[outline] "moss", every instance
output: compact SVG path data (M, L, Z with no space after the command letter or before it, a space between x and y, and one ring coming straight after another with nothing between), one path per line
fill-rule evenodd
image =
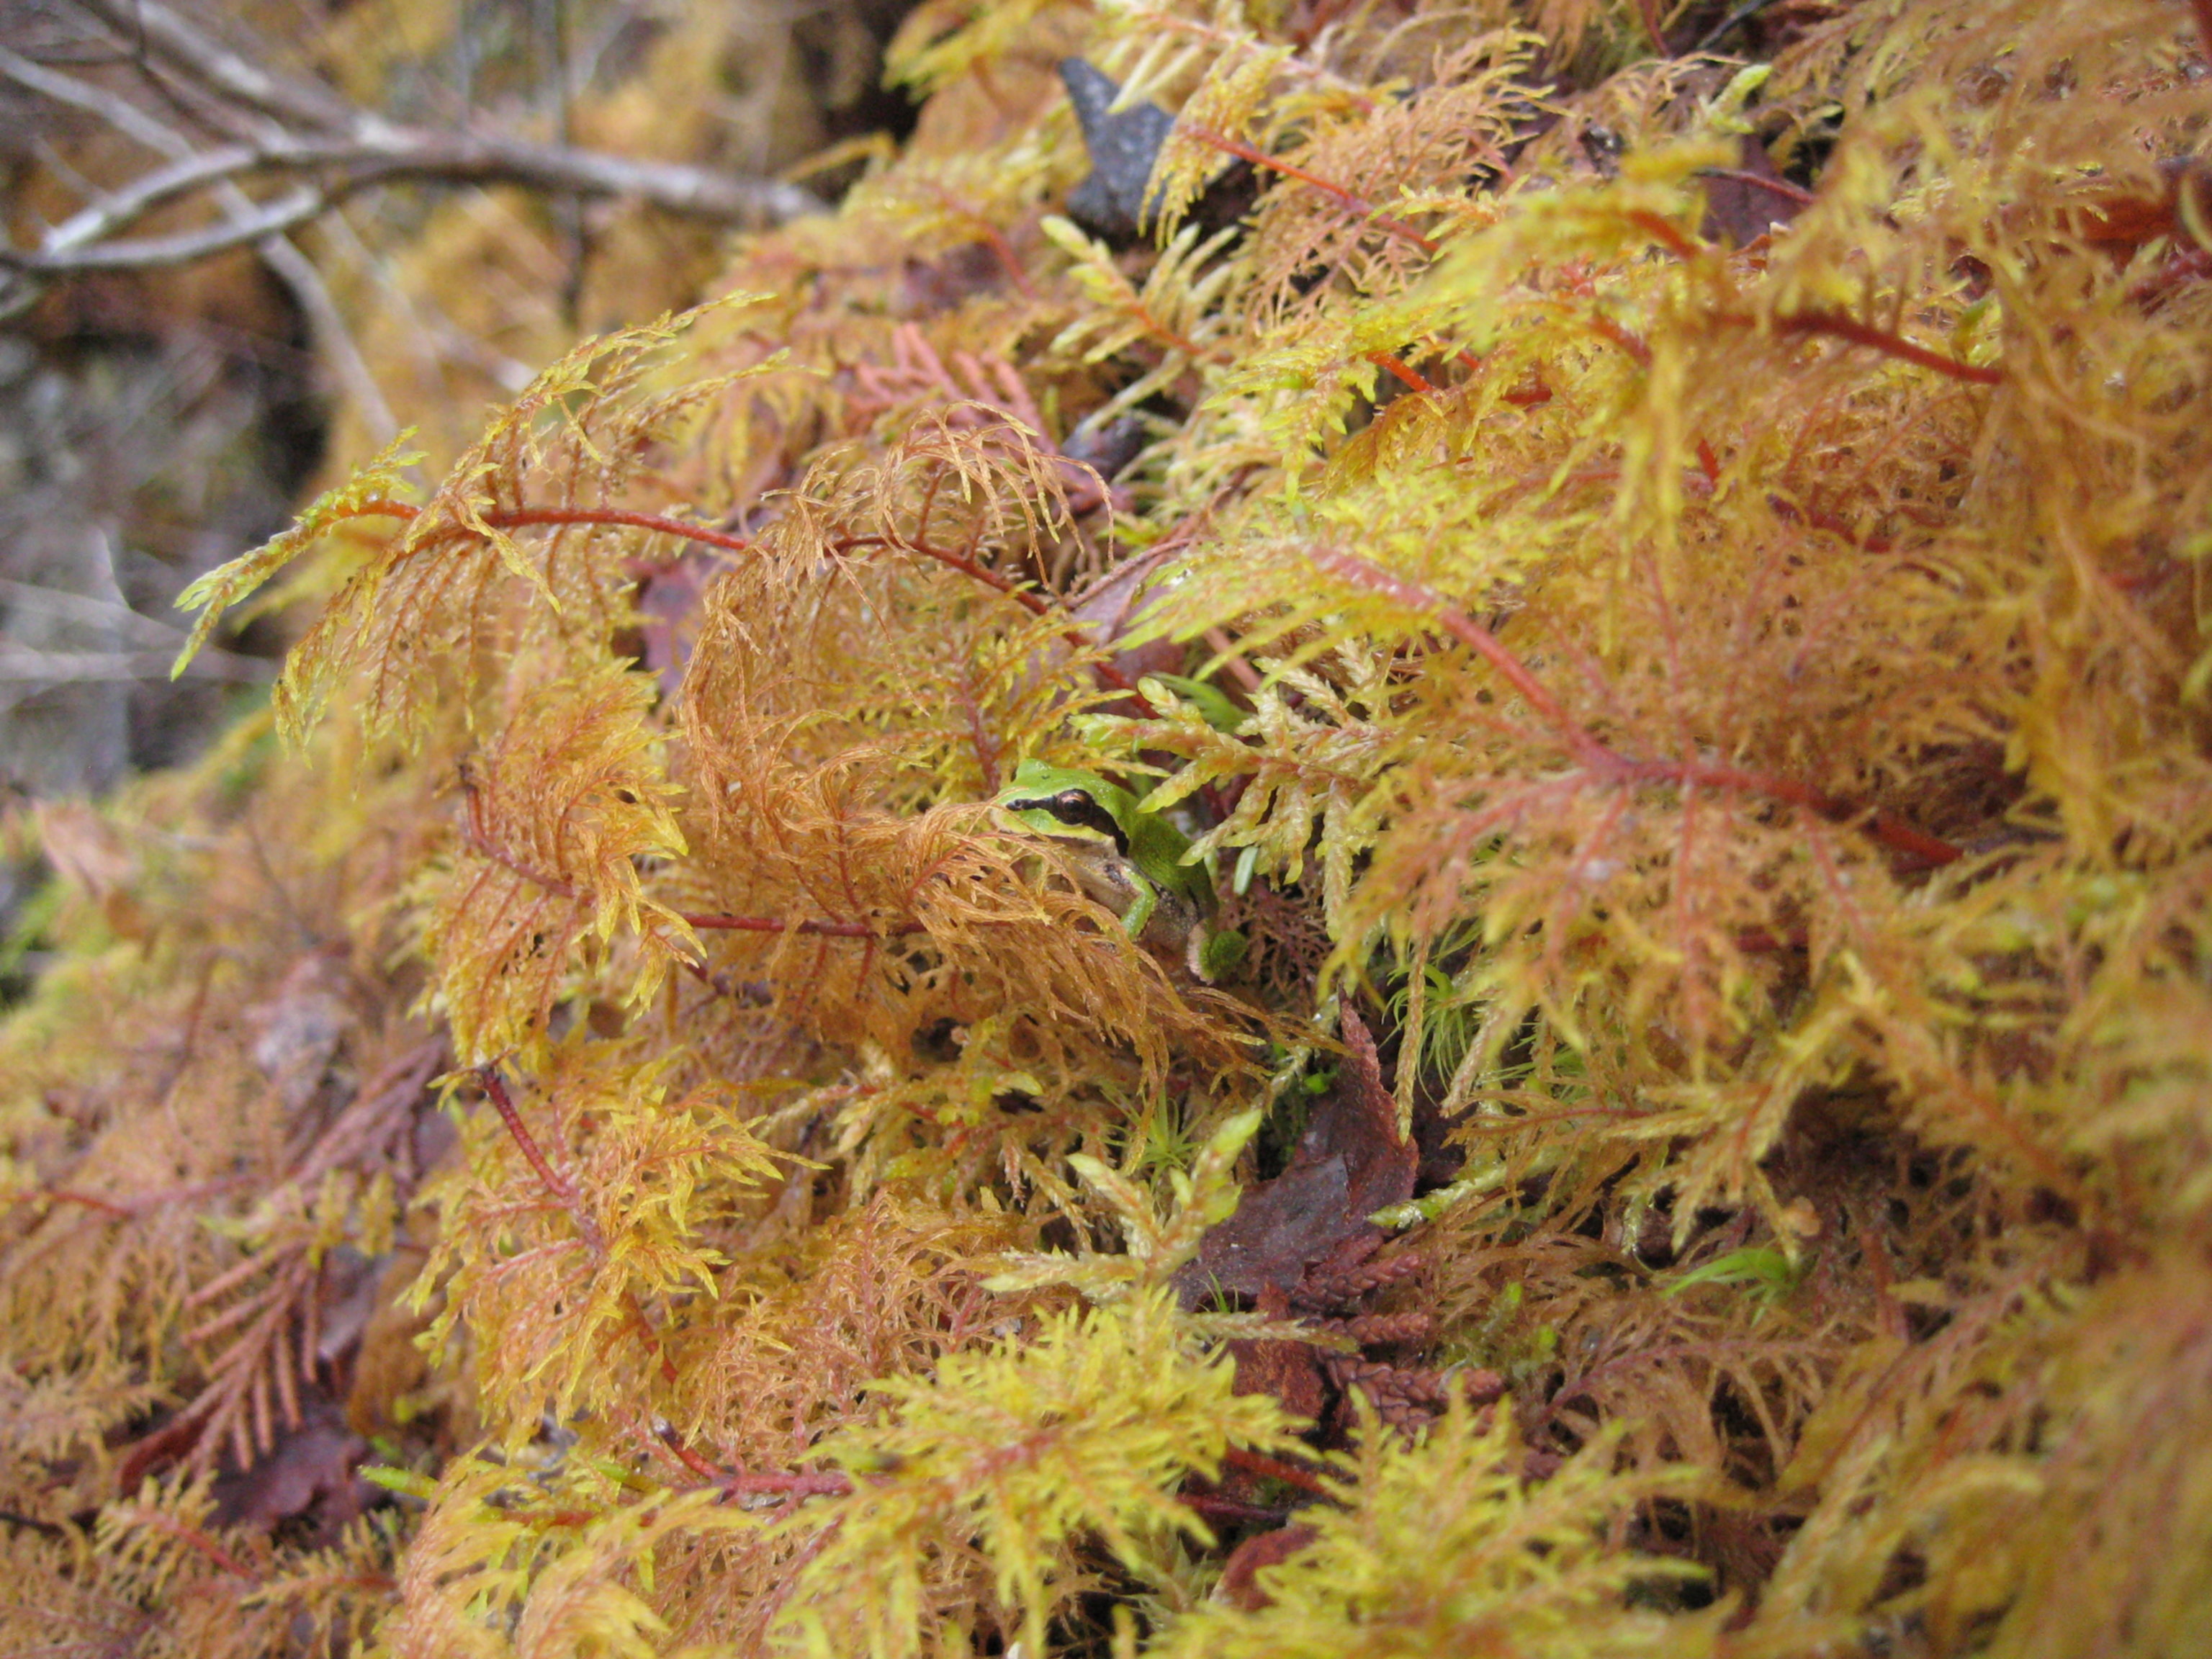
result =
M2180 8L1886 2L1739 21L1759 61L1649 58L1650 8L923 8L894 59L932 98L914 141L830 219L744 242L702 311L577 347L416 497L395 452L201 589L210 619L278 574L321 605L270 714L203 766L46 829L74 884L46 927L63 958L2 1030L8 1614L216 1654L274 1652L307 1630L393 1654L757 1651L2189 1653L2203 1646L2212 1516L2206 1468L2208 738L2197 566L2212 535L2201 41ZM1242 980L1209 988L1152 957L989 798L1030 757L1130 778L1190 831L1253 955ZM1050 62L1065 47L1171 112L1155 240L1109 247L1055 213L1090 167ZM380 1441L394 1502L365 1517L284 1485L321 1413ZM1281 1216L1250 1297L1173 1293L1242 1187ZM1391 1235L1293 1205L1287 1182L1346 1182L1357 1132L1417 1184ZM274 720L291 744L234 782Z

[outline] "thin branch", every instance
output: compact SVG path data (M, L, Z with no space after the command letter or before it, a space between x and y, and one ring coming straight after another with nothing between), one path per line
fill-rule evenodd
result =
M271 235L257 246L262 259L289 291L308 322L311 335L329 362L334 374L377 444L389 444L400 429L398 422L313 262L285 235Z
M252 213L252 201L211 162L235 149L196 157L189 140L119 97L0 49L0 73L58 101L91 113L146 148L172 158L172 164L102 202L97 200L48 234L44 250L76 246L111 232L131 216L127 204L136 198L151 205L153 181L167 180L171 194L184 187L176 181L197 172L202 184L213 184L223 210L234 220ZM263 259L298 302L338 377L374 434L386 442L397 432L397 422L313 263L283 234L271 234L257 245Z
M46 238L40 247L0 253L6 264L28 276L46 278L91 271L160 268L204 258L307 222L362 188L400 179L477 184L516 184L545 192L632 198L672 213L721 222L778 223L824 210L819 199L797 186L770 179L721 175L682 164L631 159L501 137L396 130L383 138L291 139L261 146L234 146L184 159L94 203ZM156 208L224 181L323 169L336 176L188 233L134 239L100 240Z
M16 605L104 628L119 625L151 644L162 644L173 649L184 630L137 611L121 601L0 577L0 597Z
M0 46L0 74L52 100L93 115L143 147L174 159L190 152L191 146L180 135L157 121L127 100L26 58L10 50Z
M1723 18L1705 33L1692 49L1692 52L1700 53L1712 51L1728 33L1753 20L1773 3L1775 0L1750 0Z
M156 0L76 0L82 9L100 20L143 57L170 65L228 100L244 105L277 120L319 124L343 118L346 109L335 95L316 84L279 76L222 46Z
M324 193L301 188L242 217L224 219L193 232L110 241L53 253L0 249L0 266L40 281L97 272L165 269L200 261L290 230L319 216L330 204Z
M33 283L82 272L161 268L197 260L283 234L368 185L399 179L477 184L512 183L550 194L633 198L665 211L720 222L776 223L824 210L817 197L790 183L501 136L409 127L354 108L318 84L275 76L209 38L155 0L78 0L151 75L169 71L217 100L219 114L254 112L240 142L204 150L127 98L0 47L0 76L53 102L88 113L168 163L99 196L30 249L0 248L0 264ZM172 235L122 239L117 234L159 208L216 191L222 215L215 222ZM238 184L261 179L295 179L304 172L315 174L272 202L255 202L235 192Z
M156 169L102 195L41 238L39 256L48 258L108 237L170 201L270 165L270 158L255 146L234 145L214 150L185 153L168 166Z
M159 651L57 652L0 645L0 682L41 684L169 680L173 662L173 647ZM273 665L260 659L212 650L194 658L186 671L200 678L242 684L264 684L276 678Z

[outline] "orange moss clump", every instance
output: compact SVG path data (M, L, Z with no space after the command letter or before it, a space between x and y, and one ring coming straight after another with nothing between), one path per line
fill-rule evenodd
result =
M2159 3L1783 5L962 6L913 16L895 63L930 98L916 139L827 217L740 244L711 304L575 348L419 495L396 448L200 588L201 634L284 567L322 601L267 714L197 770L45 825L70 888L48 927L58 958L0 1033L9 1204L0 1227L1 1628L104 1649L204 1654L961 1653L2189 1655L2212 1645L2212 788L2202 561L2212 549L2212 301L2203 9ZM1248 965L1215 986L1135 945L1078 862L1107 842L1043 837L989 804L1024 759L1117 777L1190 836ZM1138 235L1067 211L1096 168L1052 66L1070 52L1161 109Z

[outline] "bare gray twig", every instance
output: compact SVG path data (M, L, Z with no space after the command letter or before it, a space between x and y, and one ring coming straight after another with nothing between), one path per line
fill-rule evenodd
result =
M14 278L15 295L0 295L0 314L21 307L46 283L74 274L172 267L276 237L322 215L348 195L374 185L404 179L485 185L507 183L552 194L632 198L667 212L727 222L775 223L823 210L820 199L793 184L499 135L405 126L350 106L322 87L276 75L210 38L155 0L74 0L119 51L132 55L147 73L181 81L230 107L229 130L246 135L234 143L203 146L118 92L0 47L0 76L46 99L94 117L165 161L92 200L30 246L0 246L0 270ZM209 223L168 234L125 235L149 214L206 196L218 210ZM280 185L273 198L247 195L247 185Z
M14 682L48 684L89 681L167 681L174 662L173 653L163 651L55 652L0 644L0 684ZM264 683L275 678L276 665L259 659L226 653L204 653L185 671L198 678L248 684ZM204 658L210 665L204 669L198 665Z

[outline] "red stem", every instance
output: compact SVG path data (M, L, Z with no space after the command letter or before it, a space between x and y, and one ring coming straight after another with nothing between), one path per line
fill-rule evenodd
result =
M172 1534L228 1574L257 1583L259 1576L195 1526L159 1511L133 1507L131 1519Z
M1320 1479L1297 1464L1236 1448L1224 1449L1222 1458L1226 1465L1262 1478L1273 1479L1324 1498L1334 1497Z
M1740 169L1719 167L1699 168L1699 176L1736 183L1749 187L1761 189L1800 206L1811 204L1816 198L1812 192L1787 180Z
M864 922L823 921L804 921L794 922L774 917L678 913L680 920L699 931L744 931L763 933L790 932L830 937L864 939L909 936L926 931L921 923L908 921L880 928Z
M585 525L617 525L663 533L732 551L751 551L753 541L678 519L662 515L607 508L543 508L495 509L482 514L486 523L501 529L539 526Z
M841 553L872 547L905 551L940 562L1002 593L1036 616L1047 616L1058 607L1032 590L958 555L900 538L886 536L865 536L843 538L832 545ZM1101 681L1130 697L1146 717L1158 714L1129 679L1107 661L1093 665L1093 672ZM1095 643L1081 626L1071 626L1062 630L1062 636L1079 648L1088 649Z
M753 551L755 542L680 519L613 508L518 507L489 509L481 515L485 524L495 529L569 525L612 525L642 529L738 552ZM933 560L1007 596L1035 615L1048 615L1055 607L1042 597L963 556L889 537L857 537L836 544L841 552L869 546L895 549ZM342 519L379 516L412 520L421 510L419 507L384 498L373 498L334 516ZM1144 702L1133 684L1109 663L1101 662L1093 667L1100 681L1136 700L1141 713L1150 717L1157 712ZM1066 630L1070 641L1086 648L1093 642L1079 626ZM457 536L469 533L466 526L455 525L447 532Z
M1837 338L1968 383L1990 386L2002 385L2006 378L2001 369L1972 365L1918 345L1894 333L1836 313L1814 311L1778 315L1772 319L1777 331L1786 335L1813 334ZM1714 320L1734 326L1755 327L1757 320L1742 313L1717 313Z
M1918 345L1893 332L1832 311L1814 310L1776 315L1772 325L1781 334L1820 334L1865 347L1966 382L1994 386L2004 382L2002 370L1972 365ZM1674 253L1686 261L1698 253L1698 246L1661 216L1647 210L1633 210L1626 216ZM1742 313L1714 313L1714 320L1727 325L1753 328L1757 319ZM1649 349L1611 332L1602 319L1593 325L1649 362ZM1746 181L1772 183L1746 174ZM2197 0L2201 6L2212 7L2212 0Z
M1288 1512L1282 1509L1249 1504L1221 1497L1200 1493L1185 1492L1179 1494L1179 1501L1206 1520L1231 1524L1255 1524L1269 1529L1281 1526L1288 1518Z
M1701 251L1698 244L1686 235L1662 216L1649 209L1633 209L1626 213L1626 219L1645 231L1679 258L1686 260L1692 258Z
M779 1493L795 1498L819 1495L844 1496L852 1492L853 1485L848 1477L832 1470L810 1473L750 1473L721 1468L685 1446L672 1428L665 1428L654 1437L696 1477L728 1494Z
M920 922L907 921L880 928L861 922L821 920L791 921L775 917L677 912L677 918L697 931L790 932L823 936L866 939L904 936L926 931ZM462 841L481 856L556 896L578 901L583 896L574 885L542 872L500 850L472 827L463 831Z
M1609 318L1598 314L1588 318L1588 325L1592 331L1624 349L1643 367L1649 368L1653 361L1650 346L1635 332Z
M1770 493L1767 497L1769 507L1785 521L1802 522L1816 530L1836 535L1853 546L1869 552L1881 553L1893 550L1893 544L1889 538L1879 536L1859 537L1844 520L1821 509L1798 505L1777 494Z
M1423 393L1435 392L1438 388L1396 356L1387 352L1376 351L1366 354L1367 359L1389 373L1410 391Z
M574 1188L550 1167L523 1121L496 1069L485 1066L477 1071L480 1085L526 1159L547 1189L565 1208L573 1208L577 1198Z
M1638 761L1623 755L1588 731L1494 635L1425 586L1390 574L1356 556L1324 547L1309 554L1316 565L1348 582L1427 615L1441 628L1487 660L1543 719L1552 725L1579 762L1593 772L1621 781L1700 785L1762 797L1802 807L1830 822L1847 822L1858 815L1856 809L1804 783L1730 766L1686 761ZM1960 850L1879 810L1865 821L1866 830L1879 843L1914 855L1930 866L1946 865L1962 856Z
M1322 547L1309 556L1322 569L1407 607L1433 615L1446 630L1489 661L1536 712L1561 732L1571 750L1587 761L1613 757L1611 751L1583 728L1525 665L1489 631L1423 586L1394 575L1356 556Z
M488 509L481 515L484 523L495 529L566 525L620 526L647 530L735 551L752 551L754 542L684 520L659 514L604 507L519 507ZM379 516L412 520L420 514L418 506L377 497L337 515L342 518ZM467 526L453 526L452 534L466 534Z
M1407 241L1432 255L1439 245L1401 220L1377 210L1370 201L1350 189L1233 137L1194 124L1182 123L1180 128L1201 142L1253 164L1289 176L1333 198L1349 212L1370 219L1376 228Z
M76 1204L119 1218L131 1218L135 1212L128 1207L94 1195L64 1188L49 1188L28 1189L8 1195L7 1202L11 1204L43 1199L51 1202Z
M970 227L992 251L1005 273L1026 300L1036 301L1039 297L1014 251L995 224L985 215L968 206L942 185L931 185L926 187L949 212Z

